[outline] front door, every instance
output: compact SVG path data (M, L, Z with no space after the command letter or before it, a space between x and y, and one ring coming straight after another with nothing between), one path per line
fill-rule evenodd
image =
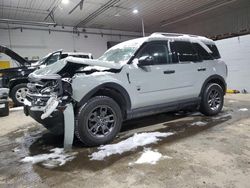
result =
M169 99L171 94L176 86L175 75L175 67L172 63L171 57L169 53L168 41L160 41L158 42L151 42L146 44L138 53L130 66L130 76L131 84L134 88L137 97L136 102L135 108L170 102ZM139 61L144 58L151 58L151 64L143 66L138 66ZM172 64L174 66L168 66Z

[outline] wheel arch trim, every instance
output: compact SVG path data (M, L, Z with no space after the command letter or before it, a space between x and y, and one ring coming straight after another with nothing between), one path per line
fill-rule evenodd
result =
M112 89L119 92L122 96L124 99L126 103L126 110L130 110L131 108L131 100L129 95L125 88L119 84L113 82L109 82L100 85L96 87L87 93L79 102L77 106L79 107L83 105L95 94L99 91L103 89Z
M225 80L222 76L218 75L213 75L209 77L204 81L204 82L201 89L199 96L202 96L204 90L208 83L213 80L218 80L223 84L223 88L224 94L226 93L227 85Z

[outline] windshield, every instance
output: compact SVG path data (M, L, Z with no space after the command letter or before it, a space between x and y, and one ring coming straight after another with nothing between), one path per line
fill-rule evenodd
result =
M53 53L49 53L49 54L39 60L34 64L36 64L40 65L44 63L44 61Z
M116 63L127 63L129 59L133 56L136 51L141 45L145 40L145 38L139 38L141 39L136 39L124 42L117 45L111 48L102 55L98 60L105 61Z
M52 64L60 59L61 50L60 52L56 52L50 53L36 62L31 65L35 66L46 65L46 66Z

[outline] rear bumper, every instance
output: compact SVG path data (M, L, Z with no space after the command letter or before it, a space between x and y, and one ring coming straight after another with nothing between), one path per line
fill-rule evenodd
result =
M9 89L7 88L0 88L0 100L7 100L8 99Z
M9 113L9 106L8 97L9 89L5 88L0 88L0 116L7 116Z
M35 120L41 124L46 128L55 134L63 134L64 130L64 117L63 112L61 112L57 110L53 112L50 116L45 119L41 119L41 115L43 114L43 111L38 111L32 110L30 106L25 105L24 108L24 112L26 116L30 116Z

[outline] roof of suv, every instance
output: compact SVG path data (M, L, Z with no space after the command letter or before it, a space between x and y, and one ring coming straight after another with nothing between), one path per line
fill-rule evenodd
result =
M203 42L207 44L210 43L210 44L214 44L214 41L210 39L203 36L193 35L187 34L171 33L160 33L156 32L158 33L154 33L147 37L150 40L155 40L159 39L162 40L170 39L189 41L196 41L198 40Z
M92 56L92 54L91 53L77 52L62 52L62 54L68 54L69 56L74 55L79 55Z
M118 48L122 48L127 46L132 47L138 47L144 43L145 42L155 41L170 40L186 41L195 43L199 43L207 52L211 53L211 50L205 45L208 44L214 44L216 43L212 40L208 38L201 36L185 34L169 33L154 33L149 36L130 40L125 42L123 42L111 48L113 49Z

